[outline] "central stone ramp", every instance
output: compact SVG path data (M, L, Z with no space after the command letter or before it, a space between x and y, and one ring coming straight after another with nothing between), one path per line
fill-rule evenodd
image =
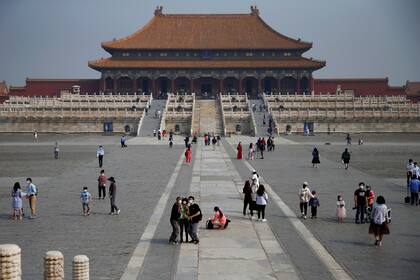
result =
M196 106L195 123L193 124L194 128L194 133L201 135L208 133L218 135L223 135L223 129L222 114L219 102L216 100L196 100Z

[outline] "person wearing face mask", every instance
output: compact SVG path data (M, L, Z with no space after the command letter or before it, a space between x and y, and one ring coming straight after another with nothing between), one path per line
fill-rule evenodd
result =
M183 240L184 230L185 232L185 242L188 243L188 239L189 221L188 217L189 215L189 202L187 198L183 198L182 201L180 212L180 218L179 222L180 226L180 243L184 242Z
M32 179L31 178L27 178L26 180L27 184L27 199L28 199L31 211L31 214L29 218L32 219L36 217L37 196L38 192L37 191L37 187L32 183Z
M169 239L169 244L176 244L178 243L177 239L180 232L180 228L179 221L181 217L181 211L182 199L181 197L177 197L171 211L170 221L172 228L172 232Z
M189 210L190 229L189 231L192 241L189 242L191 243L198 244L199 242L198 231L198 227L200 220L201 222L202 216L201 209L197 203L195 203L193 195L188 198L189 200L189 205L190 203Z
M360 181L359 186L354 193L354 209L356 209L355 223L357 224L361 223L365 223L364 217L365 213L366 203L366 198L365 183L361 182ZM360 223L359 220L359 215L360 217Z

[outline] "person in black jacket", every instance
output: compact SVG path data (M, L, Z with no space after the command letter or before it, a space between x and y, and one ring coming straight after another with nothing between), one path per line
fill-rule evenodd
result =
M120 210L115 204L116 192L116 182L114 178L115 177L111 177L107 180L111 182L111 183L109 187L109 195L110 199L111 209L110 215L114 215L114 213L119 216Z
M182 201L181 197L177 197L171 211L170 222L172 227L172 231L171 235L169 239L169 244L176 244L178 243L177 239L180 232L180 227L179 223L180 217L181 217L180 212Z
M194 202L194 198L195 197L191 196L187 199L189 199L189 205L190 203L189 210L190 228L189 233L192 239L193 240L189 242L191 243L198 244L199 242L198 231L198 227L199 223L202 219L202 215L201 210L198 204Z

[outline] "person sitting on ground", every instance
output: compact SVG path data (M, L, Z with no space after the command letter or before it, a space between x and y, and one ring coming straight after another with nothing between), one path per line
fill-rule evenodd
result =
M213 218L209 218L210 223L211 221L212 226L207 226L208 229L213 229L211 228L218 229L225 229L230 221L226 217L220 209L218 206L214 207L214 216Z

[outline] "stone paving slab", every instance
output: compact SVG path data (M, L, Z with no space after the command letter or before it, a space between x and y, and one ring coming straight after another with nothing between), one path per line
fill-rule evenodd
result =
M169 136L165 137L160 140L159 141L157 137L134 137L130 139L127 141L127 145L157 145L168 146L169 148ZM185 145L184 138L185 137L179 136L174 136L173 143L173 145Z

